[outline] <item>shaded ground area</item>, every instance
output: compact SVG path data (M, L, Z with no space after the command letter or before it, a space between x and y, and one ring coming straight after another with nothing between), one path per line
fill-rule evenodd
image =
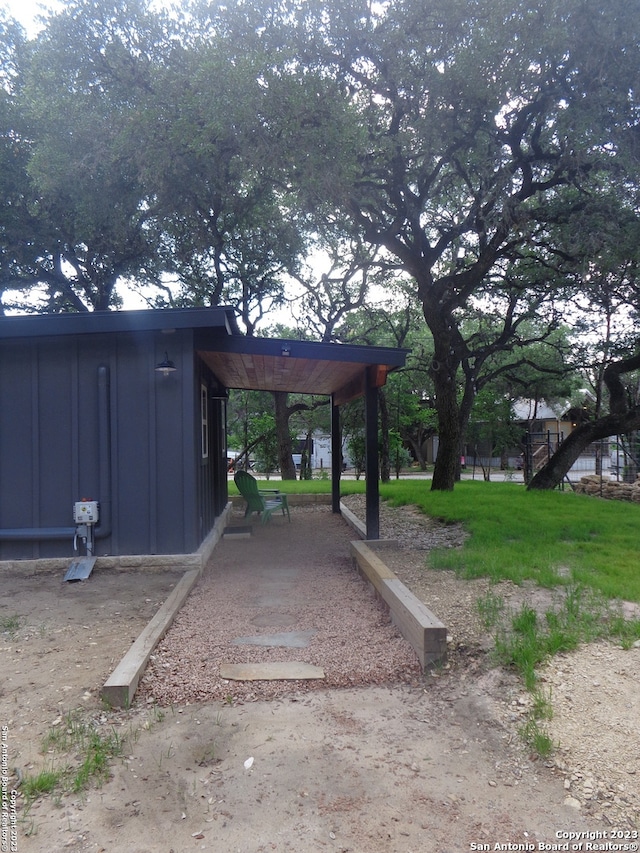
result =
M352 851L356 853L462 853L472 843L553 841L556 831L602 826L563 805L562 780L550 778L549 770L528 760L496 724L484 697L403 687L370 687L306 693L268 702L260 701L236 705L198 704L171 709L129 744L125 761L115 764L113 780L85 798L66 797L58 807L49 799L30 812L36 834L22 842L21 850L61 852L65 850L126 851L130 853L164 853L201 850L261 853L265 851Z
M111 780L83 794L53 794L28 807L20 800L19 851L125 851L129 853L181 853L185 851L352 851L356 853L460 853L475 844L557 842L556 832L604 832L632 821L606 816L601 800L588 799L573 778L574 759L570 748L547 764L528 754L517 734L527 700L515 676L489 667L481 642L451 665L424 678L415 676L407 649L397 637L386 642L408 654L408 667L374 685L366 683L366 670L353 660L344 669L357 623L373 606L374 626L393 632L368 589L351 572L343 545L352 537L344 522L325 511L294 511L291 524L275 518L271 529L258 528L252 540L222 542L196 594L155 659L169 664L169 679L151 676L135 709L107 712L95 698L103 681L165 595L154 583L172 584L177 578L139 575L112 576L101 600L99 575L70 590L54 578L2 579L13 596L1 613L20 612L23 624L0 639L5 693L0 698L0 722L8 727L10 765L32 774L52 760L37 753L36 743L49 726L64 724L64 712L79 706L98 731L116 731L124 740L124 753L112 766ZM238 655L310 655L326 621L335 613L343 614L326 638L328 677L356 676L355 686L307 690L306 682L277 684L275 698L262 699L258 684L228 686L216 676L214 663ZM232 642L237 639L295 631L310 632L308 646L272 648ZM183 681L206 695L219 686L221 694L206 701L186 697L160 708L153 700L159 685L179 686ZM237 571L236 582L251 564L258 570L234 599L221 594L219 571ZM602 717L592 719L587 708L580 717L580 743L597 740ZM452 578L437 588L443 602L466 594L466 583ZM568 656L554 679L575 686L576 670ZM372 678L378 679L376 641L370 638L361 655L371 654ZM285 573L276 581L264 572L271 558ZM199 658L190 653L203 636L210 637ZM245 623L227 622L237 609L246 609ZM336 572L336 587L315 582ZM615 659L598 663L621 670ZM284 566L287 547L296 558Z

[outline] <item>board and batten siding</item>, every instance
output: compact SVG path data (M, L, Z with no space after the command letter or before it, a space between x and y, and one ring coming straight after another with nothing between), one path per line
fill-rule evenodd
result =
M71 527L73 502L88 497L109 504L109 525L96 540L96 555L193 553L201 543L224 496L208 495L204 508L201 463L199 386L203 374L195 359L192 329L178 329L169 335L154 331L72 335L0 340L0 529ZM73 555L70 540L0 541L0 559L27 559ZM101 422L99 369L108 377L108 423ZM176 373L164 378L154 367L165 357L165 350L178 367ZM219 470L216 477L208 479L206 489L219 488L222 481ZM212 447L221 448L219 437L212 439Z

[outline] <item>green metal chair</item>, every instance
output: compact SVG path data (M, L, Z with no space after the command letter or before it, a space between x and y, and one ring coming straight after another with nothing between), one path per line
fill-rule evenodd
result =
M278 490L269 490L259 489L257 480L247 472L241 470L235 473L234 480L240 493L247 503L245 518L255 512L260 513L261 524L266 524L270 519L273 512L279 509L287 516L290 522L290 517L287 496Z

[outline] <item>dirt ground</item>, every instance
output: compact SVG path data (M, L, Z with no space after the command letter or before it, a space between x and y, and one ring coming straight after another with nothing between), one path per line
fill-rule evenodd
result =
M516 677L490 665L487 636L467 642L452 634L450 664L420 679L379 685L305 691L298 684L274 699L246 698L159 706L146 697L128 711L105 710L98 695L107 676L179 579L177 574L95 572L86 583L64 584L58 575L1 576L0 720L9 791L15 790L17 844L2 849L54 853L70 850L141 853L181 853L192 850L237 851L241 853L325 851L439 853L489 849L568 849L570 832L578 849L637 850L640 767L637 734L640 721L640 648L625 652L605 644L554 660L542 676L553 693L555 715L549 726L559 748L547 762L529 754L518 735L529 701ZM81 794L52 794L26 805L19 781L51 765L55 757L40 752L45 734L67 724L67 714L75 709L99 732L116 732L124 741L123 756L113 760L110 780ZM479 591L443 572L437 590L421 588L419 575L409 571L405 580L419 595L440 599L426 603L436 611L462 606L473 622L471 599ZM318 523L305 534L309 554L321 545L326 533ZM637 847L597 847L592 844L629 844Z

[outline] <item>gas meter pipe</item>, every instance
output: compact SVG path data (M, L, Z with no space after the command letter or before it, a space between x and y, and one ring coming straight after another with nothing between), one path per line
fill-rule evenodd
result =
M100 519L93 531L94 539L103 539L111 536L112 482L111 461L110 384L110 374L108 365L99 365L98 370L98 452L100 499Z

